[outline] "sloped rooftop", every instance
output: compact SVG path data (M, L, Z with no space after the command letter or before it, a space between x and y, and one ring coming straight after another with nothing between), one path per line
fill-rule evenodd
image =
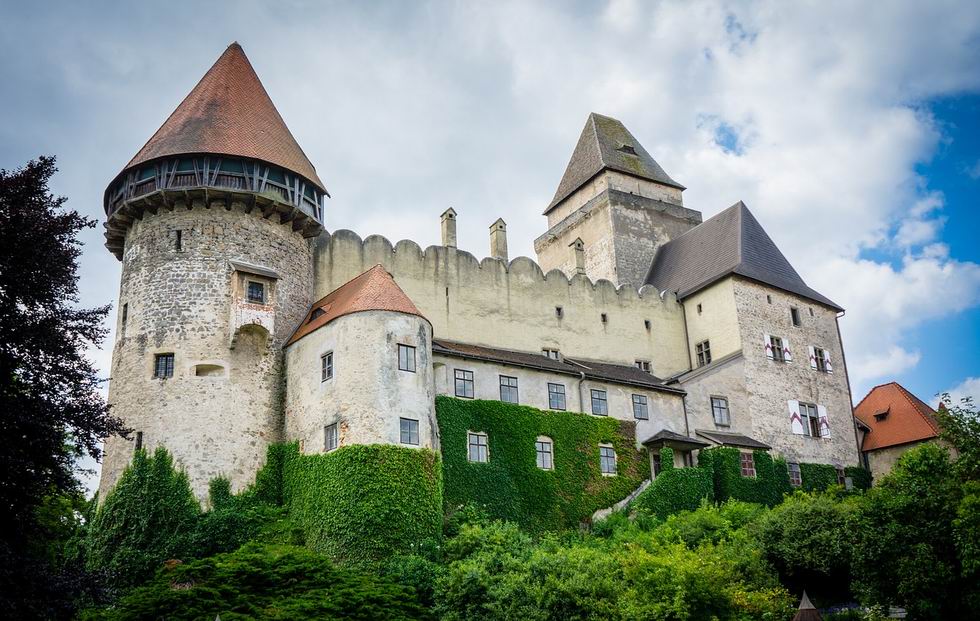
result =
M863 439L862 450L867 451L919 441L924 441L937 437L940 431L934 410L898 383L892 382L877 386L870 391L855 408L854 413L855 417L870 429Z
M675 293L682 299L728 275L736 274L803 297L840 311L841 307L806 284L765 231L744 203L740 201L660 247L655 256L645 284Z

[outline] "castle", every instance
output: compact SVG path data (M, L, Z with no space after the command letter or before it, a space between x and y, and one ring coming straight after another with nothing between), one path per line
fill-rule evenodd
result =
M791 481L803 461L852 467L859 461L844 354L837 323L841 307L807 286L741 201L706 221L682 203L684 187L670 177L619 120L590 114L553 199L544 211L549 228L534 242L538 260L508 257L506 224L500 219L490 226L491 257L480 260L456 247L456 211L441 214L442 244L422 250L416 243L323 229L327 190L269 98L240 46L233 43L105 191L106 246L123 263L108 402L134 433L107 439L100 490L104 498L139 447L166 446L188 474L196 495L204 499L210 479L225 475L237 490L251 483L271 443L293 441L308 455L354 444L389 444L440 450L434 403L437 395L517 402L545 410L565 410L635 422L637 449L670 446L678 468L694 464L700 449L715 445L770 451L787 459ZM470 461L492 460L494 440L477 428L467 438ZM595 446L595 462L607 475L616 475L615 454ZM659 471L658 451L651 450L652 472ZM742 474L753 476L749 458Z

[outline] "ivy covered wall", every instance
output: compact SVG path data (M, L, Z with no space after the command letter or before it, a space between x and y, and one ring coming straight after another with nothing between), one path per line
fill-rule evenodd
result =
M442 396L435 400L443 462L445 506L448 514L468 504L480 505L491 517L512 521L533 532L550 531L576 527L589 519L594 511L610 506L626 497L650 476L648 453L635 448L635 426L634 422L570 412L548 411L495 401L465 400ZM486 432L488 438L489 460L486 464L468 462L467 431ZM540 435L552 440L554 469L548 471L537 467L535 443ZM617 454L617 476L603 476L600 470L599 443L611 443Z
M713 472L710 464L704 462L695 468L675 468L673 460L673 449L664 446L660 451L662 468L660 472L648 488L641 493L634 501L633 506L638 510L664 519L671 514L686 510L696 510L703 500L711 501L714 497Z

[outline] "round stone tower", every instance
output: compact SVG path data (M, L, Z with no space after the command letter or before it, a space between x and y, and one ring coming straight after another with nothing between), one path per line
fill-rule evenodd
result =
M106 245L122 262L116 337L108 396L114 412L134 431L129 441L113 436L106 443L100 490L102 497L112 488L136 448L166 447L187 472L197 497L205 499L209 480L225 475L237 491L250 483L265 460L265 446L282 438L283 345L308 313L313 289L312 238L321 232L325 190L314 169L284 123L238 43L230 45L193 90L105 191Z

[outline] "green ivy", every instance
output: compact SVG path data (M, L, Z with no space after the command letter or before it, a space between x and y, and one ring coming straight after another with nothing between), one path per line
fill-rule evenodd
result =
M656 516L662 519L681 511L697 509L703 500L711 501L714 497L713 478L710 462L701 464L696 468L674 468L673 449L664 446L660 451L661 461L661 471L648 487L634 500L633 505L638 511Z
M854 488L860 490L867 490L871 488L872 482L872 475L870 471L862 467L854 466L845 467L845 476L851 478Z
M436 406L444 467L446 509L448 514L468 505L483 506L490 517L515 522L531 532L552 531L575 527L588 520L596 510L610 506L627 496L650 476L649 455L635 447L635 422L571 412L549 411L495 401L467 400L438 396ZM472 463L468 461L467 431L484 431L488 434L489 463ZM553 442L553 471L537 468L535 445L538 436L548 436ZM611 443L617 455L618 476L604 476L600 473L599 443Z
M804 491L822 491L833 485L838 483L837 471L835 467L827 464L805 463L800 463L801 479L802 484L801 487Z
M432 451L385 445L361 445L345 446L326 454L300 455L296 443L287 445L283 458L283 496L289 508L290 518L303 532L307 547L341 561L358 563L382 560L398 554L411 554L438 544L442 527L442 482L440 457Z
M785 472L775 468L772 457L766 451L753 451L756 477L745 477L741 475L740 450L732 447L711 447L700 451L698 457L699 465L710 466L713 471L715 498L720 501L732 498L739 500L773 506L780 501L787 486Z

